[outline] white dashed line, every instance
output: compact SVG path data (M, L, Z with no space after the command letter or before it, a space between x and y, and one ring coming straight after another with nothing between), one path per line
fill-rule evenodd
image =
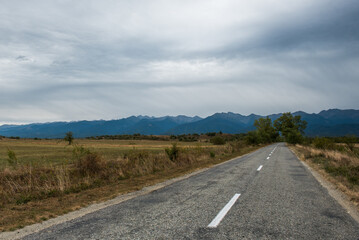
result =
M267 157L267 160L271 158L269 157Z
M232 198L218 214L207 227L210 228L216 228L234 204L237 200L241 194L235 194Z
M262 169L263 165L260 165L258 169L256 170L259 171Z

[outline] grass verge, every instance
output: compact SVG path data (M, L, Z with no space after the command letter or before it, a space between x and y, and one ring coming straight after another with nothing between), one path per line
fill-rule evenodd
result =
M359 209L359 158L355 155L349 153L326 149L318 149L312 146L294 145L290 146L290 147L300 159L308 164L308 165L319 173L320 173L323 178L330 182L346 195L350 201L354 204L358 211Z

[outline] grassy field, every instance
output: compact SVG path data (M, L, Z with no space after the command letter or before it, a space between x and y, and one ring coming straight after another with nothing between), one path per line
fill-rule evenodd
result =
M19 162L19 164L30 164L38 166L43 164L43 166L52 165L67 164L73 160L73 145L83 146L100 154L107 160L114 160L123 155L131 151L142 150L153 152L163 152L165 148L171 147L173 142L169 141L132 140L95 140L81 139L75 140L74 144L70 146L64 140L43 140L23 139L19 140L15 139L2 139L0 142L0 170L9 167L8 158L8 149L14 151ZM215 146L208 142L176 142L179 148L194 148L198 147L203 148L213 148Z
M137 190L150 185L225 161L236 156L243 155L260 147L247 146L243 141L236 141L228 142L224 145L214 145L206 141L200 142L181 142L138 140L76 140L72 146L61 140L42 140L12 139L2 138L0 142L0 231L12 230L60 215L98 201L103 201L114 197L119 194Z

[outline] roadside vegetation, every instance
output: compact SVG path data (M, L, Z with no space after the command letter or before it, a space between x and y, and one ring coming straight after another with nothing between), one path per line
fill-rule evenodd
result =
M218 133L213 133L198 135L168 136L158 136L160 140L138 140L142 135L134 136L128 140L117 140L120 136L112 139L108 136L103 138L75 139L69 132L63 140L1 138L0 143L0 231L11 230L48 219L82 207L94 202L106 200L114 197L119 194L137 190L142 188L195 170L213 165L257 149L259 146L248 145L244 139L244 135L233 135ZM196 137L196 141L184 140Z
M335 185L339 189L348 196L350 201L356 205L359 211L359 138L352 136L345 136L347 137L325 138L327 137L307 138L305 139L302 144L292 145L291 147L302 160L306 162L310 166L319 172L326 179Z

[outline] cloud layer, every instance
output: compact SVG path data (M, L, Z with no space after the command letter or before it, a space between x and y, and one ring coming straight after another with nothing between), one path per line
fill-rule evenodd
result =
M184 114L206 116L217 112L230 111L245 114L253 113L268 114L277 112L301 110L313 112L329 108L359 108L359 13L359 2L352 0L341 1L321 0L316 1L302 0L293 1L289 4L279 0L263 1L239 1L235 0L213 1L174 1L2 1L0 11L0 123L19 123L89 119L110 119L142 114L155 116Z

